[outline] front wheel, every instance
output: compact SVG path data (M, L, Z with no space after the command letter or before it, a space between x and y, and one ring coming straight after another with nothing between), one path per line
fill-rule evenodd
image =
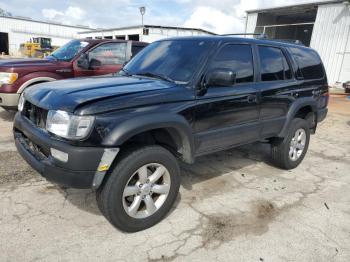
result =
M159 146L145 146L124 154L114 168L104 186L97 191L97 199L98 205L101 211L112 224L123 231L130 232L134 232L146 229L161 221L169 211L175 201L178 194L180 183L180 170L176 158L167 150Z
M307 151L310 139L310 128L308 123L305 119L295 118L291 122L287 136L280 140L275 140L272 144L272 160L275 165L279 167L287 170L292 169L298 166L302 161Z

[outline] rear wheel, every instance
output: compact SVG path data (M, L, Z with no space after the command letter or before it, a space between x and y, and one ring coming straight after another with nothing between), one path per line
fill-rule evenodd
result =
M162 220L169 211L176 199L179 190L180 182L180 170L176 158L168 151L162 147L158 146L145 146L124 154L116 165L103 187L97 191L97 199L98 205L101 211L111 223L122 231L133 232L143 230L152 226Z
M287 170L292 169L298 166L302 161L307 151L309 143L310 137L310 129L309 124L305 119L296 118L292 120L287 136L284 138L279 140L275 140L272 144L272 160L276 166Z

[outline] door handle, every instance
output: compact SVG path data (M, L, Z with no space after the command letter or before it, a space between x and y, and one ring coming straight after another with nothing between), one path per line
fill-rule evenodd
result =
M247 98L247 102L249 103L253 103L257 101L257 96L255 95L249 95Z

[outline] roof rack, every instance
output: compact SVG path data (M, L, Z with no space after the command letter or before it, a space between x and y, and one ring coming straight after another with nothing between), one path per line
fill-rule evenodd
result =
M221 34L218 36L256 36L257 39L265 39L265 40L281 42L290 43L294 44L299 45L305 46L302 41L295 39L277 39L269 38L266 34L262 33L234 33L230 34Z
M220 34L220 36L255 36L260 39L266 39L268 38L266 34L260 33L233 33L231 34Z
M289 43L295 44L298 45L305 46L303 42L299 40L295 39L270 39L268 40L275 41Z

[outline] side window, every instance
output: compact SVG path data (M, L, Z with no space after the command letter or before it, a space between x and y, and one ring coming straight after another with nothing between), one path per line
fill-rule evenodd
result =
M216 56L210 65L210 69L221 68L229 69L233 71L236 75L236 83L245 83L254 81L254 69L253 62L252 49L250 45L231 44L233 45L228 45L222 48Z
M138 53L144 48L144 46L140 46L132 45L132 57L133 57Z
M284 80L284 64L281 50L279 48L263 46L258 47L260 59L261 79L263 81L273 81Z
M304 79L308 80L309 79L318 79L323 78L325 73L324 70L321 59L320 58L316 52L310 49L299 48L292 47L290 50L294 57L298 65L299 69L299 71L304 78Z
M91 62L93 58L94 59L98 61L103 65L114 65L123 64L126 60L126 43L108 43L99 46L91 51L89 54L89 58Z

